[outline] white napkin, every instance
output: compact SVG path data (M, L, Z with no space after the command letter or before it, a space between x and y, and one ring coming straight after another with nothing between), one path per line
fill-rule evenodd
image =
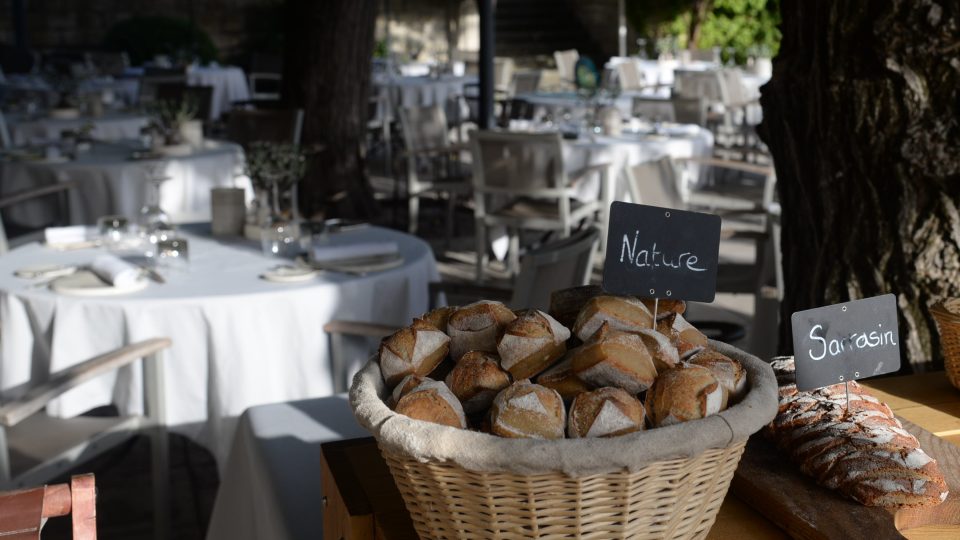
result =
M134 286L141 278L141 270L137 267L113 255L108 254L104 254L96 257L92 263L90 268L96 275L106 282L116 287L124 288Z
M360 243L356 243L336 245L313 245L313 262L331 262L371 257L391 255L399 253L399 248L396 242L364 242Z
M75 225L77 226L55 227L50 227L45 229L44 234L46 244L68 244L85 242L93 238L92 232L92 228L84 225Z

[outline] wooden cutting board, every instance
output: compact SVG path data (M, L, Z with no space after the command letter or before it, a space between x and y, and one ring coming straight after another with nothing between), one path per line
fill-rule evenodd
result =
M865 538L876 540L891 538L903 538L901 531L932 525L943 538L960 538L960 448L901 418L904 428L918 438L922 448L937 461L950 489L949 497L939 505L931 507L895 510L866 507L831 490L818 486L814 480L802 474L794 463L759 433L749 441L730 487L737 496L780 527L794 538L811 540Z

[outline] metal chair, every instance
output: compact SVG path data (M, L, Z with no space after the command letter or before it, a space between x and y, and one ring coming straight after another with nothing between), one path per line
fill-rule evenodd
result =
M72 521L72 537L76 540L96 540L97 535L96 522L96 488L94 474L74 475L69 484L59 484L8 492L0 492L0 537L23 540L30 539L40 539L43 526L49 518L71 515Z
M579 52L575 49L568 49L570 50L554 51L554 57L561 82L570 86L576 87L576 72L575 67L580 57Z
M657 122L675 122L675 109L671 101L660 97L635 96L632 100L632 115L636 117L645 118Z
M55 203L60 207L56 214L59 218L55 224L66 224L68 220L68 205L66 200L69 190L76 188L79 183L75 180L62 180L49 185L27 189L9 193L0 197L0 212L8 208L27 202L37 202L57 196ZM0 216L0 255L4 254L11 248L42 239L43 230L17 234L13 238L8 237L2 218Z
M509 268L514 275L519 269L519 234L521 230L549 231L558 232L563 237L569 236L575 226L582 221L593 218L601 209L602 192L598 200L580 201L575 199L575 184L594 174L600 175L601 190L605 189L608 164L598 164L568 173L564 167L561 137L559 133L534 134L493 131L476 131L472 136L474 208L476 226L477 282L482 281L484 268L487 260L487 228L491 226L506 226L510 237Z
M464 303L485 299L502 301L514 309L534 308L546 311L550 308L550 292L588 284L598 246L599 232L595 227L588 227L570 236L542 246L527 253L521 260L521 268L511 288L488 287L464 283L430 283L431 307L436 307L441 294L460 299ZM333 378L336 392L346 391L346 366L343 336L353 336L379 339L397 331L396 326L362 322L334 320L323 326L330 337Z
M231 110L226 123L226 138L241 145L246 149L251 143L260 141L277 142L296 144L300 144L304 115L303 109L247 110Z
M168 442L164 422L163 373L158 354L172 345L169 338L154 338L129 345L87 360L50 376L48 380L11 392L0 408L0 489L20 488L39 485L143 432L151 437L154 486L155 533L161 539L166 529L168 512ZM145 414L114 417L92 417L58 418L46 414L45 409L49 402L71 389L97 377L129 366L142 358Z
M623 91L640 91L644 85L644 77L637 65L632 59L627 59L616 65L616 70L620 88Z
M686 124L693 124L706 127L708 118L708 109L706 100L701 97L686 97L678 95L671 97L671 104L673 108L675 122Z
M250 91L251 100L279 100L282 81L282 58L275 55L268 55L261 53L254 53L252 58L248 75L248 83Z

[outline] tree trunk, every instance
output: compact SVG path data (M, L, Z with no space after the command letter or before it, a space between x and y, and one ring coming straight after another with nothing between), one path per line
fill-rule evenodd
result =
M363 164L363 148L369 105L371 64L377 0L288 0L284 66L284 101L290 105L304 108L305 112L302 141L305 146L318 145L323 149L311 157L306 176L300 184L300 201L306 216L369 218L375 215L375 206Z
M901 346L904 358L921 371L940 358L937 333L927 305L960 292L960 106L957 91L960 86L960 17L957 4L907 0L879 0L864 2L785 0L781 3L783 39L771 81L761 90L764 120L759 132L774 156L782 210L782 241L785 288L781 312L781 350L791 350L790 314L798 310L887 293L895 294L899 304Z
M702 26L710 9L712 4L712 0L696 0L691 9L691 20L689 28L687 47L690 50L695 50L699 48L699 43Z

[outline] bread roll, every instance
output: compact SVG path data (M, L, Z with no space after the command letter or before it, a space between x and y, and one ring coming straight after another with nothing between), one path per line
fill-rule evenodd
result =
M402 379L393 390L391 397L393 406L397 404L402 397L424 382L426 381L433 380L414 374L409 374Z
M456 306L447 306L434 309L422 315L420 319L424 320L442 331L446 332L450 316L458 309Z
M570 438L608 437L626 434L644 429L645 411L640 401L620 388L605 387L578 395L574 400L569 410L567 431Z
M662 318L658 317L656 325L656 330L663 335L667 337L676 348L680 359L685 360L705 348L708 344L706 337L695 328L682 318L680 314L672 312ZM682 334L681 329L687 333Z
M441 382L427 379L415 388L404 395L398 402L395 411L414 419L465 429L467 425L465 415L460 402L445 384Z
M676 347L672 344L668 338L658 331L651 329L641 329L634 332L639 335L651 356L658 373L662 372L676 366L680 361L679 353Z
M510 372L514 379L529 378L543 371L566 352L566 341L570 336L570 331L550 316L538 310L528 310L523 312L515 319L506 325L497 345L502 367Z
M710 370L727 391L731 403L739 401L746 392L747 381L746 372L739 362L711 349L704 349L691 357L688 361L691 364L699 365Z
M709 369L694 365L681 364L661 374L646 395L646 411L653 427L661 427L702 418L726 409L727 400L726 391Z
M709 343L708 338L689 322L685 320L682 315L677 314L674 320L673 327L678 332L680 341L703 347L708 347Z
M611 386L621 388L632 394L640 393L650 387L657 375L657 371L652 358L640 336L634 333L612 330L608 327L599 331L597 336L578 348L572 355L572 369L574 374L584 382L595 387Z
M574 326L576 319L584 304L591 298L605 294L601 287L597 285L587 285L557 290L551 293L548 313L565 326L569 328Z
M562 360L555 365L542 373L537 377L536 382L545 387L557 391L565 402L571 401L579 394L587 391L591 388L574 374L572 368L572 350Z
M671 313L683 314L686 308L686 304L684 300L666 299L660 299L658 300L647 298L640 299L652 314L656 307L656 318L659 319L667 317Z
M386 384L392 387L408 374L428 375L447 355L451 341L449 337L433 325L423 320L415 320L411 325L396 332L382 341L379 350L380 367Z
M451 339L450 348L450 354L456 361L470 350L497 353L497 339L503 328L516 317L512 311L500 302L488 301L480 301L458 309L450 315L447 326L447 330Z
M524 380L515 382L497 395L490 410L490 428L492 433L502 437L517 438L560 439L564 437L565 413L563 402L558 392Z
M574 328L574 334L585 342L598 330L603 322L607 322L613 330L635 330L643 328L652 328L653 318L651 313L642 302L634 298L614 296L598 296L587 301L578 316Z
M500 391L510 385L511 380L509 374L501 368L498 358L493 354L477 351L470 351L461 357L446 379L446 384L460 401L465 412L469 414L485 411L489 408L493 400Z

